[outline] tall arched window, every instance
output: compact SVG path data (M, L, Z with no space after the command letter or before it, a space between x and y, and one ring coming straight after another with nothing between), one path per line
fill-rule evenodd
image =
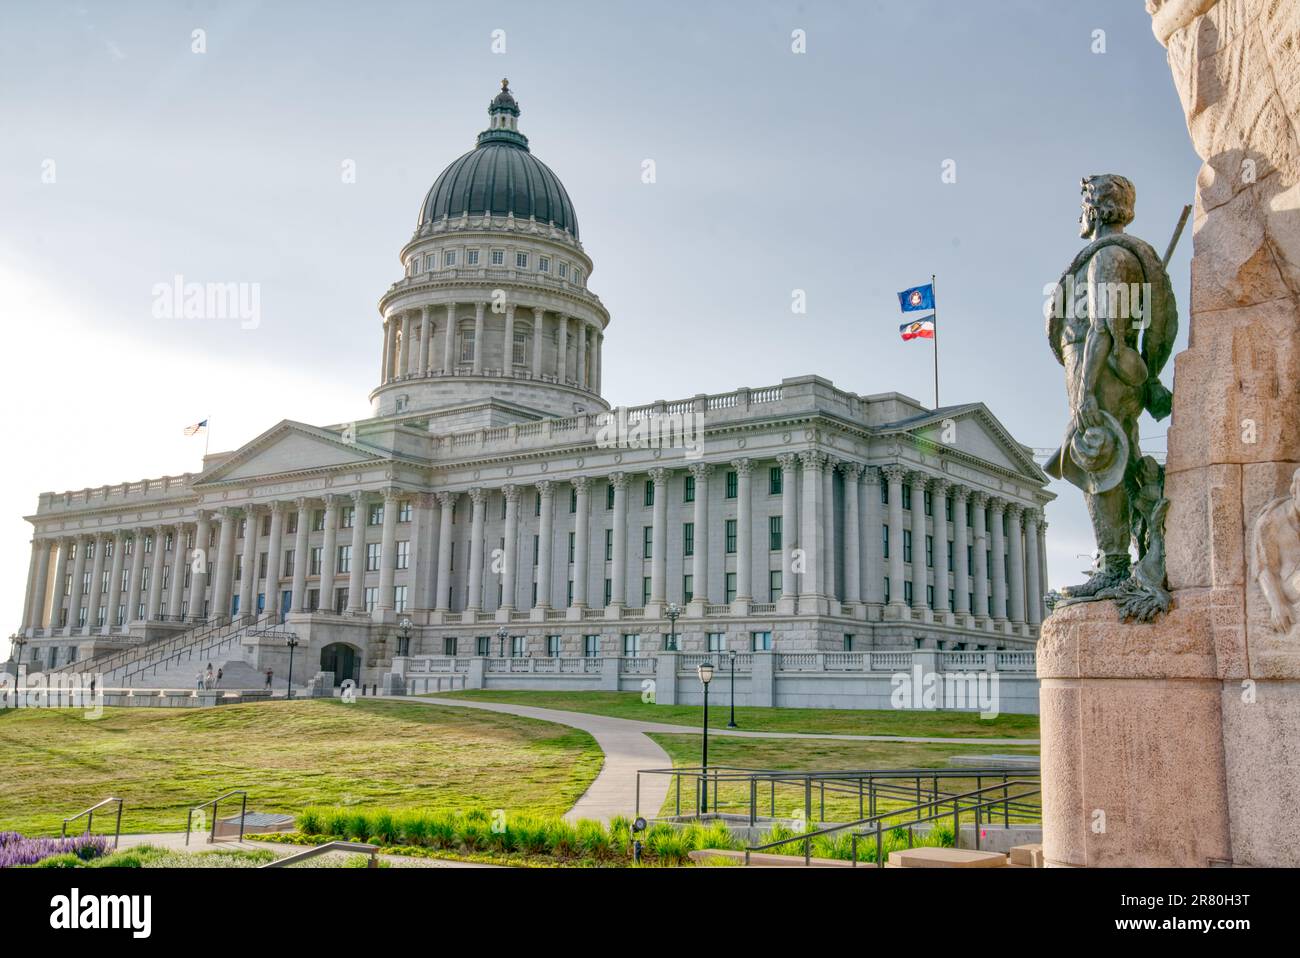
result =
M470 363L474 362L475 350L475 329L473 324L462 326L460 330L460 363Z

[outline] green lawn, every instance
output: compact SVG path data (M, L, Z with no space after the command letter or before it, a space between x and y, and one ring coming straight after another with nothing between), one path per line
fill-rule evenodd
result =
M57 835L62 820L109 796L125 798L123 831L140 832L184 829L187 808L234 788L248 789L250 810L295 813L307 805L347 805L456 810L474 807L559 815L568 810L598 773L603 756L588 733L554 724L485 712L382 700L320 700L223 706L211 709L108 708L99 720L87 720L82 712L29 709L0 711L0 748L6 778L0 793L0 830ZM111 816L97 817L95 830L111 829Z
M897 710L862 710L736 707L736 722L742 730L819 733L974 738L1038 738L1038 716L1005 714L986 721L974 713ZM643 703L639 692L559 692L500 690L471 690L436 693L437 697L462 698L606 715L614 717L701 727L703 707ZM711 699L710 728L724 728L729 715L724 684L721 695Z
M946 768L950 757L963 754L1038 754L1037 746L970 746L893 742L846 742L827 740L761 739L709 737L709 766L730 766L742 768L816 770ZM669 754L675 766L699 766L701 755L700 735L650 734ZM775 796L776 818L803 814L806 789L800 784L777 784ZM832 789L825 795L825 820L842 822L859 819L857 794L837 794ZM720 783L720 810L739 813L748 812L749 794L747 783ZM689 813L695 809L695 779L682 778L682 808ZM940 788L953 794L977 788L975 778L941 781ZM773 796L770 787L761 788L759 815L769 815ZM676 808L676 785L671 785L661 815L673 815ZM880 803L878 812L915 802L914 796L900 796L897 801ZM813 785L813 820L821 820L822 799L819 789ZM1026 804L1039 805L1038 796L1026 800ZM994 784L986 779L980 785Z

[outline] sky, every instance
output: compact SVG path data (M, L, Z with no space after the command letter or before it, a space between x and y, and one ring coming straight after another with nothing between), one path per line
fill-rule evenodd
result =
M9 465L0 476L0 623L19 626L38 494L198 471L204 450L234 449L286 418L322 425L366 417L381 358L378 298L402 273L398 259L429 185L486 128L488 102L508 76L534 153L561 177L576 207L584 247L596 264L588 283L609 309L602 382L607 401L621 406L771 384L813 372L859 394L897 391L932 402L932 352L926 341L901 342L896 292L938 275L941 403L983 401L1023 444L1056 447L1068 421L1062 377L1043 336L1044 285L1055 281L1078 248L1078 180L1088 173L1121 172L1137 184L1135 232L1163 252L1199 170L1164 55L1137 0L743 2L209 3L6 3L0 33L0 394L9 410ZM190 282L258 284L260 320L159 318L154 288L179 276ZM1094 542L1079 492L1057 482L1047 511L1049 580L1054 587L1078 581ZM1170 264L1186 342L1190 228ZM1142 447L1162 452L1167 424L1143 418ZM182 428L207 417L211 435L185 438ZM806 297L806 313L791 311L796 289Z

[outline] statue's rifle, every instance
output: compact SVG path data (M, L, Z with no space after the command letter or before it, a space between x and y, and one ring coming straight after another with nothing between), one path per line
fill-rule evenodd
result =
M1184 206L1180 217L1162 260L1162 265L1167 268L1193 207L1189 204Z

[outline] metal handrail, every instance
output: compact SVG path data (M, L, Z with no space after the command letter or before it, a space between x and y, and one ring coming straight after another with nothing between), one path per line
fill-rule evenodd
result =
M61 836L67 837L67 827L69 823L75 821L83 816L87 816L87 824L84 834L89 835L93 827L93 815L96 810L110 804L116 803L117 811L113 847L117 848L119 843L123 803L123 799L110 797L71 817L63 820Z
M121 680L125 682L152 669L156 676L158 668L175 661L179 661L181 656L187 653L192 658L195 652L203 653L219 649L243 630L253 628L264 623L273 623L280 620L279 612L267 612L257 616L238 616L217 627L201 632L189 632L176 639L168 640L169 645L154 647L150 652L166 652L147 661L142 661L149 656L141 656L140 660L125 663L119 668L125 668L130 665L139 665L122 676ZM186 638L182 643L179 638Z
M217 823L217 806L220 801L235 795L241 795L242 798L238 841L242 842L243 838L247 803L247 790L237 789L223 794L214 799L191 808L187 815L186 839L184 843L188 846L190 838L192 819L194 813L212 805L212 822L208 842L213 844L216 840L215 835Z
M83 669L88 665L94 665L98 671L111 671L123 666L128 665L142 657L178 642L186 642L195 640L234 621L225 615L216 617L195 617L196 624L195 628L150 642L136 644L124 650L111 652L102 658L95 656L73 663L68 663L50 672L57 672L77 666Z
M333 851L343 851L369 854L369 861L366 868L378 868L377 855L379 851L379 846L369 844L335 840L312 848L265 864L259 867L266 868L282 867L312 858Z
M905 808L877 814L854 821L796 835L760 845L745 847L745 863L749 864L750 854L798 841L805 842L805 865L811 861L811 840L821 836L866 825L874 825L877 842L877 867L884 867L880 859L882 827L884 821L916 812L918 817L906 823L909 826L950 816L947 812L922 818L919 813L922 809L949 804L953 806L952 816L955 822L954 841L959 841L960 800L1001 789L1004 793L1003 797L984 803L974 803L965 810L976 811L982 808L1003 804L1013 799L1025 798L1040 793L1040 788L1014 796L1005 795L1006 789L1012 786L1035 785L1040 784L1030 780L1014 780L998 783L957 795L946 796ZM853 834L854 866L856 868L856 838L868 833L863 828Z

